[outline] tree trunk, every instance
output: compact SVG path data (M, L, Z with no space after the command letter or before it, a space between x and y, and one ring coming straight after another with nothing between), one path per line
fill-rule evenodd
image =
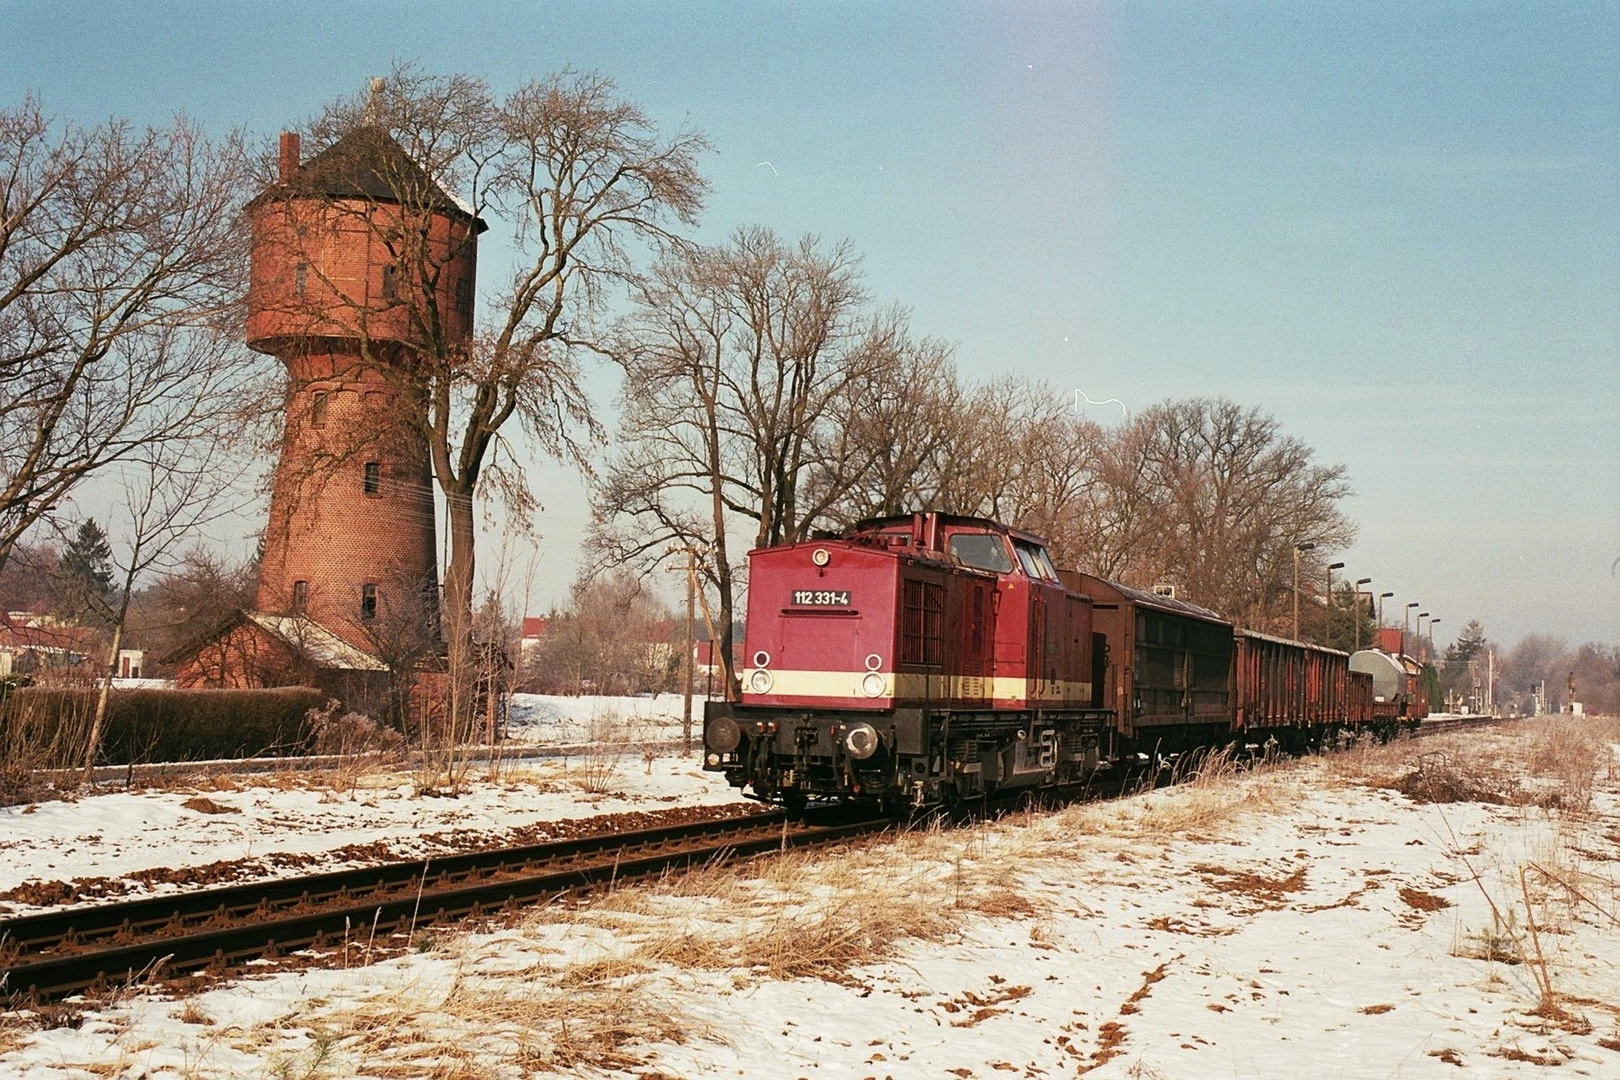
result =
M103 734L110 695L111 683L114 675L121 646L124 619L122 614L114 626L105 672L101 680L91 728L87 739L81 783L89 784L93 778L93 771Z

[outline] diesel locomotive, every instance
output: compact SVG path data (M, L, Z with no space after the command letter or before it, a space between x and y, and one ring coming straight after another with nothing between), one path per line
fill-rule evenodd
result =
M959 804L996 794L1065 786L1127 761L1162 762L1196 749L1239 744L1303 751L1349 730L1372 729L1387 737L1410 716L1375 709L1374 677L1352 668L1347 653L1239 629L1209 610L1179 599L1056 568L1041 537L985 519L930 512L866 520L841 536L752 551L740 700L705 703L704 766L760 799L799 809L812 800L862 800L895 808Z

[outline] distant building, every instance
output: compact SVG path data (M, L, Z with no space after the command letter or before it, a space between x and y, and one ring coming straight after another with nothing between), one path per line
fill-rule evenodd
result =
M0 677L15 675L36 675L49 671L89 670L94 664L96 633L92 628L63 624L53 617L26 612L0 612Z

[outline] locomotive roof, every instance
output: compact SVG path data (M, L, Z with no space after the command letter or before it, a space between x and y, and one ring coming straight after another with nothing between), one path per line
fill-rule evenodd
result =
M894 525L908 524L917 516L933 516L941 525L964 525L983 528L989 531L1001 533L1045 547L1050 547L1049 541L1042 536L986 518L929 511L910 513L871 518L859 521L851 527L850 532L877 530Z

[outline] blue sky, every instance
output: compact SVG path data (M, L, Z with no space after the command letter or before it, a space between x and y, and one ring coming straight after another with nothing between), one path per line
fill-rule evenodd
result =
M750 222L854 243L876 298L909 306L917 331L952 341L970 379L1014 371L1136 409L1172 396L1223 395L1270 412L1328 462L1346 464L1357 494L1345 507L1362 528L1347 569L1431 610L1450 634L1475 617L1500 641L1537 631L1620 643L1620 3L900 3L314 4L0 3L0 103L34 90L52 112L86 122L112 115L159 121L180 110L216 130L238 125L269 136L403 58L485 77L499 90L567 66L607 73L663 126L694 125L715 140L704 240ZM586 514L582 490L563 469L540 468L542 539L534 607L564 596Z

